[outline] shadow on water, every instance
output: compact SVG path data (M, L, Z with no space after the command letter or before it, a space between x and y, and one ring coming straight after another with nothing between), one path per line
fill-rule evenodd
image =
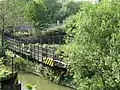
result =
M70 89L70 88L58 85L47 80L43 79L40 77L33 74L25 73L19 73L18 78L19 76L19 80L25 85L26 84L38 85L36 86L36 90L72 90L74 89Z

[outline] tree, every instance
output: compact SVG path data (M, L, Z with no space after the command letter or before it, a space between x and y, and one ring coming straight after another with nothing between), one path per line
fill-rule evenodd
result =
M47 21L45 11L45 7L42 0L33 1L33 0L29 2L28 2L26 6L25 15L26 19L33 23L34 27L37 29L41 28L42 27L47 26L45 24Z
M8 16L9 11L8 8L10 8L9 3L9 1L5 1L7 0L3 1L0 1L0 24L1 30L2 42L1 40L2 46L2 53L5 54L4 49L4 34L6 23L6 21L7 23L6 18L9 19Z
M119 8L120 2L114 1L112 2L104 0L101 3L93 5L89 3L87 4L83 4L82 11L81 11L71 18L69 18L65 21L67 21L66 26L66 32L68 37L67 41L69 42L63 47L64 55L64 59L68 64L69 62L71 66L75 71L74 80L77 84L78 88L78 90L104 90L108 89L115 90L119 90L120 88L120 84L119 86L120 80L120 53L120 33L119 35L120 23L119 21L120 17L120 12ZM72 43L70 40L72 34Z
M61 7L62 9L62 3L58 2L58 0L43 0L44 2L45 7L46 5L46 12L49 23L56 23L57 19L56 17L60 9Z
M70 15L74 14L79 10L80 2L69 1L61 2L57 0L32 0L31 2L30 0L26 6L26 11L25 13L26 19L33 23L34 27L37 29L39 29L47 27L48 24L52 24L57 22L57 20L60 20L62 23L62 19L63 20Z
M2 49L3 47L2 52L5 53L4 48L5 45L4 44L5 39L4 34L4 33L8 26L13 26L13 27L20 24L20 23L24 21L22 20L23 18L22 14L23 15L21 12L23 11L23 6L22 8L23 4L23 3L18 0L14 1L16 0L3 0L1 1L0 2L0 23L2 38Z
M71 15L76 14L80 9L80 5L81 3L79 1L75 2L71 0L69 1L64 2L61 9L59 10L58 14L57 18L58 16L58 20L60 20L60 22L61 22Z

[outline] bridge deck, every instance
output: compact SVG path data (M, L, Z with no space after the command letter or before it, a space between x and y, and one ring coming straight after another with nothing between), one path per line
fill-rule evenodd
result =
M63 67L65 68L66 66L66 64L58 60L53 59L55 58L54 52L54 49L52 48L46 48L48 47L44 48L42 46L36 45L34 44L33 46L32 44L30 45L23 44L23 43L17 40L13 39L7 38L8 46L9 49L11 50L25 55L31 57L36 60L40 62L41 63L43 63L53 67L56 65L59 67L60 65L60 68Z

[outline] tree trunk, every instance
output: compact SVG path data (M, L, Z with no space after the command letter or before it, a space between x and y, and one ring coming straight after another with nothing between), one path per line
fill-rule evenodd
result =
M3 16L3 20L2 31L2 54L5 55L4 44L4 33L5 27L4 22L4 18Z

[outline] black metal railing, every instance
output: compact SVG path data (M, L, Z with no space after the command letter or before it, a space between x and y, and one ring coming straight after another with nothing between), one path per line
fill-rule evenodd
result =
M55 64L53 63L57 62L55 63L60 63L63 64L59 61L53 59L56 58L55 55L55 49L53 48L48 47L50 48L46 47L48 46L44 47L42 45L36 44L38 45L32 44L30 44L24 43L15 39L8 38L6 39L8 44L8 49L9 49L16 52L26 55L28 58L28 56L40 62L48 65L53 67Z

